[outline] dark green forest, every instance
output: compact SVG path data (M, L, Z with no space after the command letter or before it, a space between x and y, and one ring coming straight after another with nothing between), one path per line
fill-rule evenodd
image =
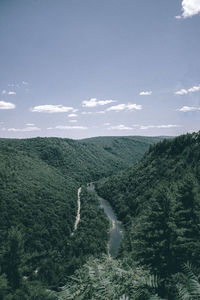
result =
M111 137L76 141L68 139L50 138L20 139L0 139L0 281L0 299L48 299L47 289L56 289L65 283L65 278L71 274L80 266L85 263L90 255L97 257L107 251L107 245L109 225L107 218L99 206L97 199L82 188L81 199L81 220L76 232L72 235L77 209L77 191L80 186L87 183L112 174L121 169L125 169L129 164L133 164L140 159L151 144L162 138L124 137Z
M129 259L130 263L136 264L149 270L152 274L157 275L160 279L160 285L158 289L158 294L169 299L176 299L176 291L174 291L174 276L182 271L183 266L188 262L193 266L200 267L199 252L200 254L200 242L199 238L200 234L200 133L194 133L180 136L174 139L168 139L151 146L149 150L138 164L134 167L102 180L96 184L99 195L109 200L120 220L122 220L126 229L126 233L119 252L118 256L121 260L125 257ZM200 299L191 297L186 299Z
M0 242L0 299L75 299L144 300L167 299L171 300L186 299L200 299L200 239L200 132L180 136L172 139L132 137L101 137L75 141L67 139L49 138L41 138L22 140L0 139L0 194ZM95 195L87 190L86 184L91 181L95 182L96 192L102 197L108 200L126 230L116 258L110 257L107 252L110 224ZM77 210L77 190L81 185L81 213L78 228L74 232L74 226Z

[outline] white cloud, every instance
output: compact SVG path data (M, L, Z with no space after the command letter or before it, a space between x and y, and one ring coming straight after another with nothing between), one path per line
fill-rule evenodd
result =
M8 128L8 131L13 132L27 132L36 131L40 131L41 129L37 127L31 126L30 127L20 128Z
M107 129L112 130L132 130L132 127L126 126L122 124L114 126L111 126Z
M26 126L35 126L35 124L31 123L26 123Z
M7 93L7 91L6 90L2 90L2 93L3 95Z
M184 112L199 111L200 109L200 107L185 106L181 107L183 108L178 109L178 111Z
M68 112L73 110L73 107L69 107L61 105L39 105L41 106L36 106L30 110L33 112L52 113L57 113Z
M182 89L178 91L175 92L176 95L183 95L196 92L200 91L200 85L196 86L191 87L193 88L186 89Z
M24 81L22 81L23 86L24 85L28 85L28 82Z
M141 105L133 104L117 104L119 105L112 106L106 109L106 111L116 111L131 110L141 110L142 108L142 106Z
M179 15L174 17L177 19L179 19L183 18Z
M8 95L16 95L16 92L12 91L10 91L9 90Z
M83 111L82 113L81 111L81 114L86 115L91 115L93 113L91 112L87 112Z
M98 111L95 113L100 114L105 114L105 111Z
M73 123L77 123L77 120L69 120L69 122Z
M1 101L0 102L0 109L4 110L13 109L16 107L15 104L9 102Z
M78 115L74 113L70 114L67 116L71 118L72 117L77 117Z
M196 92L200 91L200 85L198 86L193 86L192 88L188 89L188 92Z
M182 14L179 16L174 17L177 19L186 18L187 18L191 17L200 13L200 0L182 0Z
M162 129L169 128L177 128L181 126L179 125L174 125L168 124L170 125L144 125L140 126L140 129L144 130L156 128L160 129L164 128Z
M183 95L188 94L188 90L184 89L182 89L174 93L177 95Z
M111 124L109 123L104 123L105 126L109 126Z
M142 96L147 96L152 95L152 91L143 91L138 94Z
M119 105L112 106L108 108L107 107L107 111L121 111L126 109L126 104L117 104Z
M126 108L129 110L141 110L142 108L142 106L141 105L133 104L129 104L125 106L127 107Z
M74 130L72 129L84 130L88 129L88 127L82 126L67 126L59 125L55 127L56 129L65 130L72 130L70 129Z
M82 106L85 107L93 107L106 105L117 101L113 100L98 100L95 98L91 98L90 100L86 100L82 101Z

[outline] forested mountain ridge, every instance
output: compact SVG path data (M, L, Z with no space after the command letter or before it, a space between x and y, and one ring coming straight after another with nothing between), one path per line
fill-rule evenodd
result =
M124 162L128 168L131 164L134 164L140 160L145 152L146 152L149 146L160 141L164 139L164 137L146 137L136 136L116 137L107 136L103 137L99 137L84 139L79 142L95 146L99 148L103 152L105 151L110 154L119 158Z
M193 264L200 267L199 252L200 254L200 244L199 240L200 228L200 132L196 133L183 135L173 139L164 140L152 146L139 163L134 167L105 179L100 181L96 186L99 194L104 198L109 200L119 217L124 222L127 231L120 250L119 257L128 257L139 265L150 268L151 272L158 275L162 280L161 296L166 296L170 299L175 299L175 295L170 295L174 290L170 288L170 280L175 273L180 272L183 264L189 261Z
M73 229L77 208L77 190L80 185L109 175L127 166L132 156L137 155L137 160L150 145L158 139L151 139L147 142L141 137L139 142L134 143L122 137L114 138L115 142L112 146L113 151L118 150L114 154L94 142L78 141L68 139L50 138L20 139L0 139L0 265L0 299L32 299L30 295L26 298L25 294L38 292L37 299L46 299L40 289L41 284L47 287L55 288L64 283L65 276L69 275L80 265L85 262L88 255L99 255L99 251L106 253L108 224L107 220L100 208L96 199L83 190L82 195L81 220L75 235L71 235ZM124 149L129 152L129 156L120 157ZM39 286L33 288L37 281Z
M161 140L161 138L157 137L100 137L98 138L94 138L78 140L55 138L44 138L22 139L0 139L0 148L7 147L11 150L12 149L18 150L30 156L36 157L44 161L48 164L60 170L64 175L68 175L79 182L88 182L106 175L107 176L138 161L148 149L150 145Z

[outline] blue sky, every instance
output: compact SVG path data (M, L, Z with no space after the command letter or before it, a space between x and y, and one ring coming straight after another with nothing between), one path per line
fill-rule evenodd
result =
M173 0L169 1L151 0L38 0L0 0L0 7L0 123L0 137L17 137L53 136L75 138L110 135L143 135L147 136L166 135L178 135L183 133L197 131L200 127L200 0Z

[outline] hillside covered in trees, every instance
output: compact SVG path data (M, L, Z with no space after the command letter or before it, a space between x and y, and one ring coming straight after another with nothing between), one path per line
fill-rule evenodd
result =
M1 240L0 259L0 299L6 300L31 299L73 299L148 300L163 299L168 300L199 299L200 282L199 278L200 262L199 258L200 248L200 133L181 135L173 139L166 139L151 146L139 161L146 142L146 150L151 139L128 137L95 138L78 141L57 139L1 140L0 181L1 186L0 219ZM90 193L84 186L89 181L95 181L96 190L100 196L108 200L125 228L125 234L116 259L107 256L109 223L94 193ZM77 208L77 190L82 184L81 201L81 218L77 229L74 233L74 224Z
M193 265L200 268L199 252L200 254L200 244L199 240L200 232L200 132L196 133L183 135L176 138L162 141L151 147L139 163L134 167L116 174L99 182L96 186L99 194L110 202L114 208L119 218L124 224L126 228L126 233L119 252L119 258L123 259L126 257L130 263L149 269L152 274L157 275L160 279L160 284L158 290L159 295L168 299L183 299L181 298L176 298L176 292L173 282L175 274L181 272L184 265L188 261ZM185 296L187 289L188 281L185 285ZM199 299L192 296L186 299ZM194 280L198 282L197 277L193 276Z
M77 210L77 190L80 185L107 176L136 162L148 148L150 144L160 140L160 138L111 137L77 141L68 139L48 138L22 139L0 139L0 246L0 299L44 299L48 296L43 294L46 288L55 288L65 283L65 277L73 273L76 268L84 263L89 255L97 256L106 252L109 225L106 217L100 208L96 198L83 189L81 195L81 220L76 232L72 236Z

